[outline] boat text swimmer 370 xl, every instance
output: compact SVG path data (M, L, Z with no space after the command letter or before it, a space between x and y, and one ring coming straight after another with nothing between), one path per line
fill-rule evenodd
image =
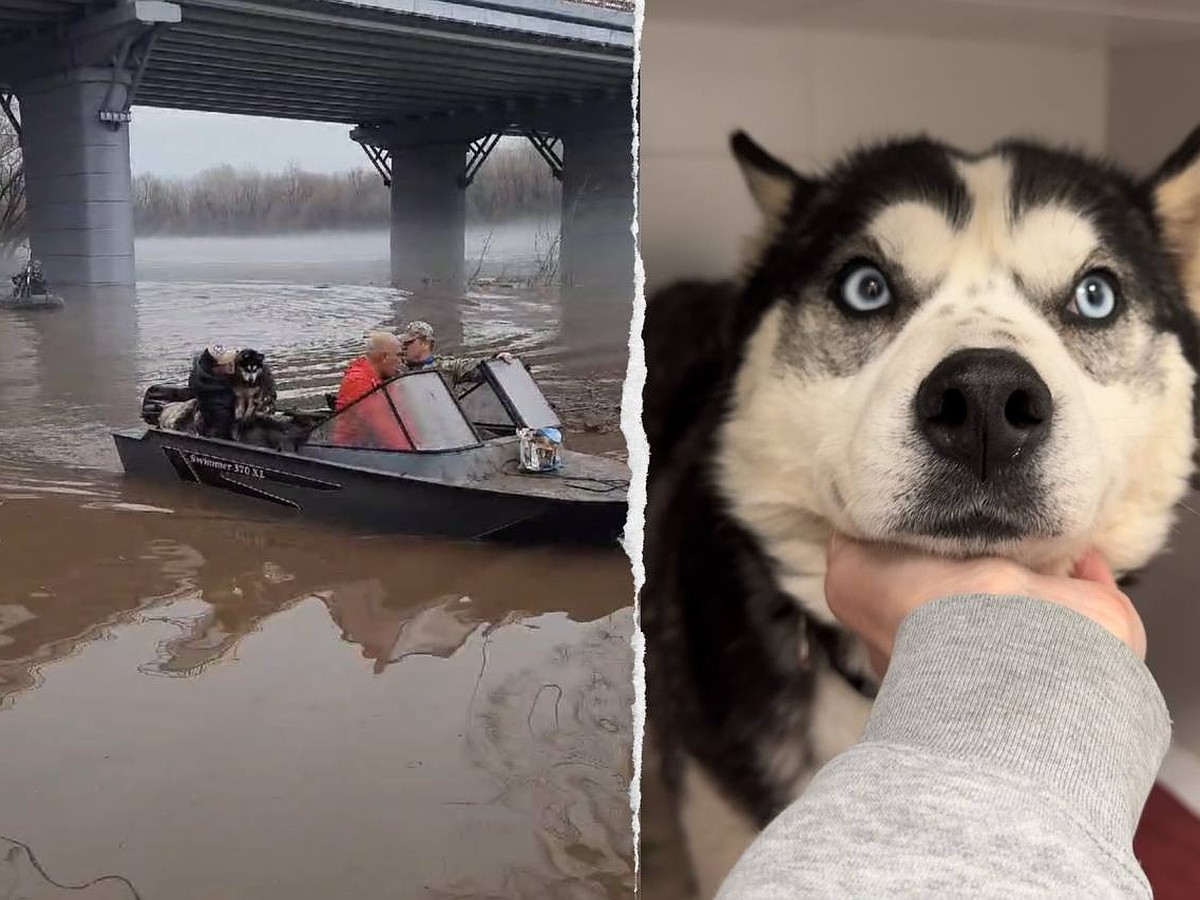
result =
M125 472L217 488L297 513L345 522L374 531L430 535L461 539L610 543L619 539L627 510L628 467L616 460L562 450L558 418L521 362L490 360L481 364L482 379L457 398L436 370L399 375L338 412L278 412L273 419L292 427L295 436L283 450L158 428L162 400L187 400L187 389L154 386L146 394L142 415L149 427L113 433Z

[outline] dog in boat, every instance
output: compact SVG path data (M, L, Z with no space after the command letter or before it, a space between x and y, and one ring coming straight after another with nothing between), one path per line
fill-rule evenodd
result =
M1106 161L1029 141L1007 141L974 155L922 136L856 149L821 175L800 174L739 132L731 144L764 223L736 282L680 282L649 298L644 333L647 363L644 415L650 450L642 620L647 643L648 716L700 896L709 897L755 834L800 792L816 769L858 739L875 688L862 646L836 624L824 601L825 548L831 532L954 556L1000 554L1044 572L1064 574L1091 544L1101 549L1119 575L1138 569L1162 549L1194 468L1200 291L1200 127L1153 174L1139 178Z
M229 402L220 395L232 392L232 421L231 436L234 440L275 446L275 437L282 437L272 418L276 396L274 385L263 353L255 349L225 350L221 348L208 348L200 356L194 366L189 397L178 399L163 406L158 417L159 427L198 434L209 434L213 428L206 419L205 408L198 391L206 391L224 406Z
M276 397L274 388L267 370L264 353L253 349L243 349L238 351L234 359L232 386L235 399L234 416L235 430L257 418L268 416L273 410Z

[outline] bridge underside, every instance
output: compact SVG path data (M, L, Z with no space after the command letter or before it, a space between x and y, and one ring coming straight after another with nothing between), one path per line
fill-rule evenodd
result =
M147 0L98 4L84 0L0 0L0 93L16 97L26 169L29 236L52 281L67 285L133 284L134 268L128 124L134 104L341 123L356 126L355 139L392 157L393 277L400 286L461 277L463 199L460 179L470 143L488 134L537 132L560 140L564 202L562 256L567 280L632 280L631 82L632 76L632 15L552 0L411 0L416 12L314 0L180 0L176 3Z
M385 126L356 129L351 135L367 148L384 152L391 164L382 171L392 187L392 224L391 249L393 282L401 286L461 281L464 263L465 187L475 163L488 150L484 135L523 134L533 140L562 182L560 273L567 285L632 284L634 250L631 230L633 211L632 109L628 100L540 106L518 116L486 113L460 117L421 128Z

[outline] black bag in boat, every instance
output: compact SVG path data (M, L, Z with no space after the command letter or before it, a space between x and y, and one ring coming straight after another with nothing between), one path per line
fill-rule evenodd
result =
M186 401L192 399L194 395L190 388L168 385L152 385L147 390L142 400L141 418L149 425L156 426L163 408L167 404Z

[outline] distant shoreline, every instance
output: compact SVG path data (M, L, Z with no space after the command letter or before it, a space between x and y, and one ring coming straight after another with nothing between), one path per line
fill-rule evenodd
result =
M337 173L309 172L293 166L281 172L266 173L220 166L186 179L167 179L148 174L139 175L133 182L135 235L140 236L190 236L300 234L332 230L358 230L389 227L391 219L391 193L377 172L364 168ZM464 194L468 221L501 226L515 220L556 216L561 208L561 187L532 146L524 142L506 144L493 153Z
M223 165L186 178L165 178L145 173L133 178L134 238L237 238L303 236L325 232L388 230L391 222L391 195L380 174L366 166L337 173L309 172L293 164L282 171L266 172ZM468 228L506 228L516 223L557 221L561 211L561 185L530 143L507 137L501 141L464 193ZM23 190L17 190L0 223L0 256L16 256L27 243ZM23 176L19 147L13 134L0 125L0 169L7 164L9 177L19 185Z
M190 229L145 231L135 231L135 239L238 239L311 237L323 234L349 235L357 233L365 235L370 234L387 233L390 229L390 220L384 220L376 223L353 224L329 226L320 225L290 228L238 230L194 230ZM557 231L558 212L537 213L514 212L497 219L482 219L467 217L466 228L470 231L479 231L536 225L554 225Z

